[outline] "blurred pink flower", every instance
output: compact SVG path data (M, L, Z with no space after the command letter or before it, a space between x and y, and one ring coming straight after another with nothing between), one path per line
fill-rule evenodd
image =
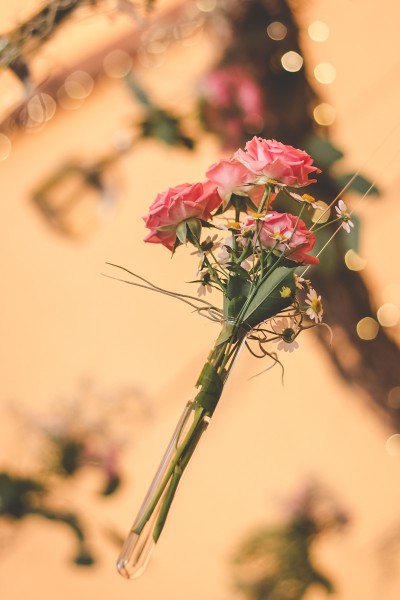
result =
M234 104L240 106L244 113L248 115L255 114L258 116L262 114L263 110L263 106L261 90L254 80L248 75L244 69L236 65L231 65L210 72L201 82L201 91L203 95L209 101L218 106L227 108Z
M243 68L237 65L230 65L214 70L204 77L200 85L200 91L202 99L202 115L207 127L221 136L221 140L225 147L229 148L238 147L248 136L249 132L253 133L260 130L263 124L263 118L264 110L262 92L258 85Z

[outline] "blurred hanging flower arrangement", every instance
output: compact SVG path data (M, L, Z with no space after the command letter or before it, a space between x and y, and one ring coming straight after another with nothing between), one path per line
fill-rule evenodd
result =
M330 533L340 531L348 522L347 516L327 490L315 483L306 487L297 498L291 500L290 512L280 526L264 526L248 536L240 545L233 560L233 575L235 587L249 600L300 600L305 597L309 590L315 586L322 587L329 595L335 591L332 581L321 572L319 566L314 563L314 548L319 539Z
M322 297L314 290L310 281L301 276L308 266L318 264L319 260L312 252L317 239L315 234L327 225L318 223L324 214L313 197L299 192L315 180L309 178L320 172L306 152L276 141L255 137L230 158L220 160L207 170L207 180L201 183L181 184L158 195L145 218L146 227L150 229L145 242L161 244L173 253L181 246L190 244L199 258L197 277L193 282L198 288L198 297L170 292L125 269L133 277L124 282L171 296L189 305L202 316L220 324L221 331L197 380L195 398L186 407L146 498L123 548L118 563L120 574L133 579L141 574L162 531L181 477L219 402L226 380L243 344L257 357L269 357L281 365L275 351L271 349L271 342L279 342L277 348L287 351L297 346L297 338L303 330L321 325L323 314ZM329 222L347 230L352 221L342 202L339 213ZM222 308L203 298L205 292L216 290L222 295ZM292 202L293 212L275 211L284 197ZM213 229L216 234L203 236L203 229Z
M34 516L67 526L76 539L77 547L73 562L80 566L92 566L96 561L96 556L87 540L90 528L82 501L76 502L76 488L83 473L91 473L100 478L100 495L105 498L117 492L123 482L120 460L126 442L121 438L121 414L131 424L138 426L147 416L147 406L141 393L133 388L121 390L111 395L102 396L86 383L76 401L69 400L58 413L39 418L13 411L20 425L28 429L24 439L27 446L32 443L32 464L23 473L20 465L2 470L0 474L0 520L12 527L29 517ZM121 536L110 527L104 529L105 536L114 543L121 543ZM88 408L91 403L96 412L96 416L90 416Z
M231 149L240 146L248 139L249 135L257 133L262 129L264 122L264 114L263 97L261 89L247 71L238 64L233 64L226 66L222 66L211 71L199 81L199 116L204 128L218 135L224 148Z

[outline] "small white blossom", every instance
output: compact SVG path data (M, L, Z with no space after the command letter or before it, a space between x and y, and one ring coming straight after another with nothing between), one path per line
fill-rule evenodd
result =
M218 235L219 234L215 234L213 237L209 236L207 236L205 240L200 244L201 247L201 251L197 250L191 253L191 255L197 255L202 259L211 252L219 246Z
M350 216L351 217L350 213L347 211L347 207L343 200L339 200L338 202L338 206L335 207L336 213L337 213L337 217L343 221L342 224L343 229L348 233L350 233L350 229L355 226L354 225L353 221L352 223Z
M318 296L316 291L312 288L307 295L306 303L309 307L306 312L310 319L315 320L316 323L320 323L322 321L323 311L321 296Z
M280 337L273 341L278 344L277 347L278 350L282 350L286 352L292 352L297 349L299 345L296 339L299 329L297 322L293 319L285 318L277 319L272 325L274 332Z
M197 295L200 297L212 292L212 287L210 284L210 279L211 277L209 272L207 271L202 271L204 272L200 273L200 277L201 283L197 290Z

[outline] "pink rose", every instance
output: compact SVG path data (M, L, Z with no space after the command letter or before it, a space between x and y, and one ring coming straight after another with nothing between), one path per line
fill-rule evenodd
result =
M211 182L216 185L219 193L226 205L233 193L244 196L249 196L253 202L257 205L261 202L265 189L264 185L254 185L256 178L255 174L251 171L241 162L234 158L230 159L223 159L214 164L207 170L206 175Z
M262 247L272 247L281 252L285 252L285 256L289 259L304 264L319 264L318 257L306 255L314 246L316 239L315 235L309 231L302 220L299 220L296 227L297 216L287 213L279 213L271 210L261 221L253 218L247 218L244 228L245 231L252 230L256 231L260 228L258 235L260 243Z
M180 223L191 218L198 218L207 221L211 219L211 212L221 204L222 200L218 193L215 185L207 181L208 182L191 184L185 183L169 189L165 192L158 194L150 208L149 213L144 217L145 225L152 231L145 237L145 242L160 243L172 251L176 238L176 230Z
M308 178L308 174L315 172L319 174L320 170L316 167L312 166L313 160L306 152L274 140L267 140L257 137L253 137L253 139L247 143L244 150L240 149L235 153L234 158L241 162L250 170L256 174L259 183L268 181L270 179L295 187L302 187L317 180Z

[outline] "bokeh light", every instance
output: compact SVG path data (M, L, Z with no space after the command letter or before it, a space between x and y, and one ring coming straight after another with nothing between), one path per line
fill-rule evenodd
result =
M302 68L303 64L303 60L302 56L298 53L294 51L290 51L286 53L281 57L281 63L284 69L289 72L298 72Z
M216 0L196 0L196 5L199 10L203 12L210 12L215 9L216 5Z
M314 69L314 75L318 82L324 84L330 84L335 80L336 76L336 69L331 63L327 62L318 63Z
M55 114L57 105L54 99L48 94L41 93L33 96L29 101L27 105L27 110L29 118L33 122L38 124L46 122L50 120Z
M128 53L120 49L116 49L106 55L103 61L103 67L105 72L108 77L117 79L125 77L130 71L132 66L132 62L131 58Z
M94 82L92 77L86 72L81 70L79 70L72 73L66 79L64 83L64 88L67 95L74 100L82 100L88 97L92 91L94 86Z
M315 121L320 125L325 126L329 126L333 124L336 118L336 110L333 106L328 103L324 102L316 106L313 111L313 116Z
M390 390L388 396L388 404L391 408L396 409L400 409L400 386L396 386Z
M356 271L360 271L364 269L367 264L367 260L362 258L355 250L351 249L345 253L344 260L346 265L349 270Z
M287 34L287 27L282 23L278 21L277 21L270 23L267 28L267 35L273 40L277 41L281 40L285 38Z
M386 447L387 453L391 456L400 456L400 434L392 434L386 441Z
M378 334L379 329L379 325L377 321L371 317L365 317L358 322L356 328L358 336L363 340L371 340L375 339Z
M389 303L385 303L378 309L377 314L377 318L380 324L385 327L392 327L398 324L400 319L400 310L395 304Z
M0 132L0 161L3 161L7 159L11 152L12 146L11 140L4 134Z
M330 34L330 28L325 22L321 21L315 21L309 25L308 30L308 34L311 39L318 42L322 42L327 40Z

